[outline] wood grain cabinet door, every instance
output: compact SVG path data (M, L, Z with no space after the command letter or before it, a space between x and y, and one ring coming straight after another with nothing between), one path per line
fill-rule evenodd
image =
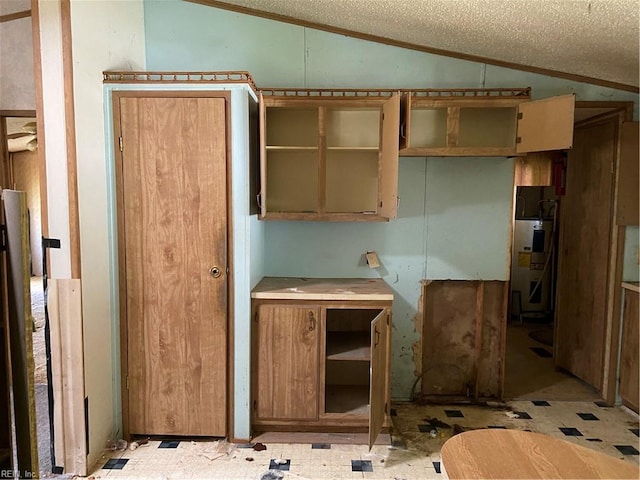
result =
M256 331L257 339L257 349L255 370L257 378L254 395L255 419L260 420L272 419L297 420L314 420L318 418L319 384L320 307L314 307L264 304L258 306Z
M571 149L573 143L575 94L568 94L519 104L518 109L516 153L522 153L555 150Z
M398 132L400 121L400 99L399 95L395 94L383 104L381 115L381 132L379 162L379 177L380 189L379 196L380 200L379 207L379 214L385 218L394 219L397 217L398 198L398 183L399 153Z
M390 412L388 403L389 395L390 330L390 312L386 309L371 322L371 345L369 417L369 449L371 449L383 427L386 415Z

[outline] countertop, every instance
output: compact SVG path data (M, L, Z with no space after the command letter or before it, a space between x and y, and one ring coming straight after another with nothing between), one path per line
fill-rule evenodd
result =
M382 279L368 278L309 278L287 277L264 277L252 291L251 297L255 299L304 300L373 301L393 301L393 291Z

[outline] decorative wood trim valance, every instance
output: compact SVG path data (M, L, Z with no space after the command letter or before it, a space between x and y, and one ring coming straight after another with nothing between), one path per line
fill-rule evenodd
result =
M530 97L531 88L488 88L484 89L472 88L442 89L395 89L391 88L369 89L340 88L336 89L322 88L284 88L272 87L258 88L249 72L243 71L190 72L128 71L104 71L103 76L103 82L108 84L119 83L209 83L215 84L236 83L247 83L256 92L260 91L263 95L272 96L299 97L389 97L396 93L407 93L417 97L472 98L498 98L507 99L516 98L520 99Z
M199 83L197 84L208 83L214 84L223 83L246 83L256 92L258 90L250 73L245 71L228 71L206 72L164 72L150 71L146 72L136 71L105 71L103 74L103 83Z

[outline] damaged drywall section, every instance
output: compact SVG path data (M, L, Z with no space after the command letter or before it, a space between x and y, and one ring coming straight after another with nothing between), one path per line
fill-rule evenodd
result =
M422 377L423 363L423 336L424 314L425 280L421 281L421 292L417 304L416 313L413 319L414 329L418 336L417 340L412 344L413 360L415 366L414 373L416 380L411 393L411 400L416 399L416 386Z
M508 291L508 282L500 281L454 280L428 280L423 282L422 298L424 305L423 330L429 334L422 335L422 377L421 400L438 401L452 399L501 399L504 374L505 337Z

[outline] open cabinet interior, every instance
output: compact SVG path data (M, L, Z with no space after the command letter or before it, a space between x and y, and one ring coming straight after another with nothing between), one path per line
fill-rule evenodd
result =
M325 369L325 410L326 414L337 413L369 414L369 401L371 366L371 325L375 318L384 311L380 309L326 309L326 346Z
M397 140L398 114L385 120L384 108L387 103L398 103L398 96L361 99L357 98L339 99L314 98L278 98L263 96L261 102L262 186L261 191L262 219L320 220L359 220L380 221L395 215L395 200L397 193L397 179L393 181L394 188L390 189L385 177L390 170L386 163L392 163L397 175ZM383 141L386 131L393 132L393 142ZM388 205L394 204L393 211Z
M514 147L516 140L517 108L484 107L479 108L460 108L458 142L458 146L463 147Z
M325 199L325 211L329 213L376 213L378 198L378 158L380 115L379 108L306 107L298 108L278 108L267 108L266 176L268 181L267 211L310 213L319 212L321 198Z

